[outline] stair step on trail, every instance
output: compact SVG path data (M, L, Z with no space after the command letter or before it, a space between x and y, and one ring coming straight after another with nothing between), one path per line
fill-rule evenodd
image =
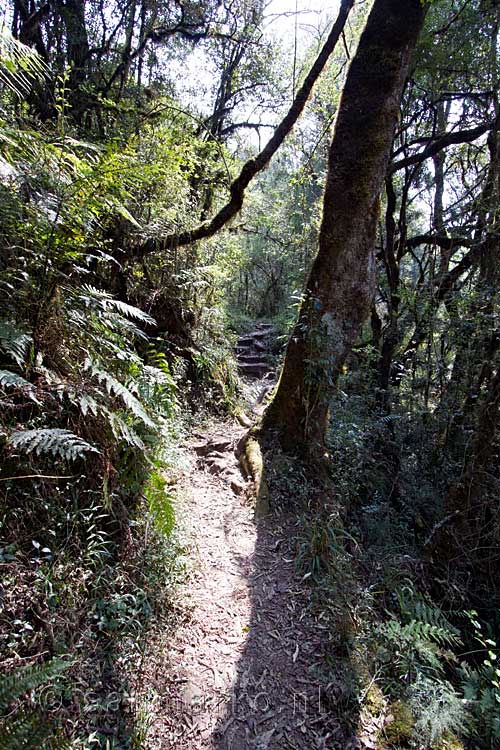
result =
M269 363L260 361L262 362L250 363L243 362L238 364L238 368L243 375L254 376L258 378L262 377L271 370Z
M242 354L238 355L238 362L241 364L245 363L254 364L262 363L267 360L263 353L257 353L255 354Z
M258 339L267 338L270 334L270 330L266 329L258 329L246 335L254 339Z
M235 349L238 365L238 372L244 377L255 379L262 379L273 372L273 367L269 359L274 338L275 328L271 323L254 323L254 329L241 335L238 340Z

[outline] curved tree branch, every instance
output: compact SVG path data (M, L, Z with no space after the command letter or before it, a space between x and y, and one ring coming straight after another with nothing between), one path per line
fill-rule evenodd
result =
M447 250L452 250L457 247L470 247L477 243L473 239L465 237L456 237L434 233L428 233L408 238L405 243L407 247L414 248L423 245L434 245Z
M485 123L472 129L455 131L443 134L431 142L420 152L394 162L389 167L388 174L391 175L398 171L407 167L420 164L427 159L437 154L441 151L449 146L465 143L471 143L486 133L492 130L498 126L498 120Z
M342 0L338 16L325 43L298 92L289 110L262 151L244 164L239 175L230 185L230 199L210 221L203 223L194 229L176 234L167 235L160 239L152 238L131 248L129 254L133 257L138 258L161 249L166 246L171 248L188 245L196 241L213 236L239 212L243 204L245 190L253 178L265 167L292 129L302 112L316 82L342 33L354 0Z

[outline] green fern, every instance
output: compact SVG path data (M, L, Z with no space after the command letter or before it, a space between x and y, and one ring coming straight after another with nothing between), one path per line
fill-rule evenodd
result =
M91 359L87 358L84 364L84 369L89 371L100 383L104 384L108 394L118 396L130 411L147 426L154 430L158 427L148 414L138 399L132 394L130 390L109 373L103 370Z
M403 625L399 620L394 619L382 624L379 628L379 632L383 633L390 639L394 639L398 638L405 642L411 643L421 641L428 641L436 644L440 646L453 646L462 643L455 633L442 626L413 619Z
M29 347L32 342L32 338L24 331L13 322L5 320L0 320L0 349L6 353L15 363L21 367L24 365Z
M456 637L454 641L457 645L461 643L460 632L456 627L452 625L442 610L436 604L426 597L418 592L411 586L406 586L396 592L401 612L403 619L409 621L416 620L426 624L432 625L447 631Z
M80 437L68 430L59 428L43 428L21 431L15 431L9 436L8 443L14 448L21 449L28 454L33 452L37 455L48 453L56 457L71 461L84 457L87 452L99 453L98 449L85 441Z
M49 748L53 750L61 750L68 747L68 743L58 735L55 727L36 711L27 707L22 703L16 706L17 702L26 694L34 691L41 686L56 682L58 678L71 664L58 660L53 660L42 665L21 668L8 675L0 677L0 745L3 750L39 750L39 748Z
M158 411L163 415L169 416L173 414L177 406L177 400L176 396L177 388L170 371L147 365L145 365L137 377L137 392L142 401L148 404L153 410Z
M146 447L143 441L129 425L115 413L108 409L104 409L103 412L106 415L113 434L116 440L123 440L128 445L141 451L145 451Z
M397 679L412 680L417 674L430 675L443 674L447 656L444 647L453 647L460 642L456 634L447 628L413 619L406 623L402 623L399 619L394 618L377 626L375 630L378 639L381 645L379 656L387 665L389 671L395 675Z
M145 487L144 492L149 504L149 508L154 520L156 526L161 533L168 536L172 533L175 523L175 512L172 503L172 497L168 492L166 488L166 479L158 472L153 472L150 476L148 481Z

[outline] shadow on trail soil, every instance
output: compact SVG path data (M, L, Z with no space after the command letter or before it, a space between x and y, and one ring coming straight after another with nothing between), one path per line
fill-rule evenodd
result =
M249 588L251 603L251 613L247 639L241 653L234 678L224 697L225 705L219 705L220 718L212 738L214 750L276 750L286 748L309 750L316 748L354 748L359 746L354 735L358 721L357 681L345 636L333 631L319 592L310 578L296 572L297 540L303 522L294 515L276 510L257 522L256 546L249 565L248 557L242 558L240 568Z

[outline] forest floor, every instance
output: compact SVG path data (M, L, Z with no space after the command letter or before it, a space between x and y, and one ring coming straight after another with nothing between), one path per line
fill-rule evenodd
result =
M213 425L207 433L194 435L186 446L192 461L181 479L183 502L179 510L186 522L191 560L190 571L180 595L180 610L174 632L162 630L159 622L148 645L138 692L146 719L145 746L151 750L228 750L294 748L300 749L354 747L331 711L331 689L322 673L328 624L322 621L321 609L314 604L309 579L296 571L297 516L277 509L257 520L234 450L245 429L231 421ZM249 401L265 388L265 381L255 379L248 389Z

